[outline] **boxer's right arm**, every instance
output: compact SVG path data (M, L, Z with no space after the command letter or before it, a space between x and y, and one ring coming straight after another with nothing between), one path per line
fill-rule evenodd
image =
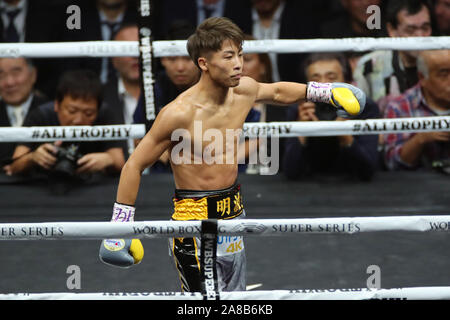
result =
M183 120L178 113L170 108L163 108L158 115L151 129L142 140L131 155L122 170L115 205L114 203L112 222L133 222L135 210L134 205L137 195L139 187L141 175L144 169L151 165L159 159L161 155L171 144L171 135L174 130L183 126ZM100 259L107 264L120 267L129 267L140 262L144 255L144 250L140 239L104 239L101 244L99 254Z
M160 111L151 129L138 145L127 161L122 169L116 198L116 202L128 205L134 205L137 197L141 175L143 170L155 163L168 148L172 144L171 137L173 131L178 128L183 128L186 120L185 114L177 110L176 106L169 104Z

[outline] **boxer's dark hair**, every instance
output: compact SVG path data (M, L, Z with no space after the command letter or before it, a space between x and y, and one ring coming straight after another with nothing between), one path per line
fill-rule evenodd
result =
M198 58L207 55L208 53L217 51L221 49L223 41L230 40L240 49L242 49L242 44L244 40L244 35L241 29L229 19L224 17L213 17L205 20L198 26L194 34L189 37L187 43L187 50L191 58L198 67Z
M103 99L102 86L97 74L91 70L72 70L64 73L61 77L58 84L55 95L55 98L60 104L66 96L70 96L73 99L77 99L88 100L93 99L97 100L97 107L99 108Z

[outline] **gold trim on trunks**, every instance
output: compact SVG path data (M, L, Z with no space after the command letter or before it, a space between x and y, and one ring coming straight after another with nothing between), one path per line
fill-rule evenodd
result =
M174 212L171 219L184 221L189 220L201 220L208 219L208 209L207 198L205 197L200 199L196 200L189 198L176 201L175 199L173 200L174 204Z

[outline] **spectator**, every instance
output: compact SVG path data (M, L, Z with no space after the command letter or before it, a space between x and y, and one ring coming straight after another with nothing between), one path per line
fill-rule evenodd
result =
M444 36L450 36L450 0L435 0L434 3L434 13L436 18L437 26L439 30L439 35Z
M159 13L155 15L156 23L155 28L156 40L163 40L169 31L169 27L175 22L181 20L187 21L195 27L208 17L227 17L238 23L237 22L250 20L250 1L220 0L164 0L163 2L155 1L155 10ZM245 31L250 32L250 27L246 25L244 28Z
M66 7L62 3L54 1L38 0L0 0L0 42L6 42L10 43L19 42L47 42L60 41L62 32L66 27ZM49 58L40 58L33 62L38 72L38 78L34 87L49 97L53 95L56 86L58 70L56 66L57 59Z
M310 5L303 1L281 0L252 0L251 22L252 20L251 33L257 40L272 39L300 39L317 38L319 35L315 26L318 22L315 16L314 12L308 11ZM303 74L299 74L301 62L305 56L301 54L270 54L272 66L272 77L274 82L279 81L304 81ZM245 23L241 21L235 21L240 26Z
M364 56L360 59L354 73L355 84L379 105L381 115L384 113L385 106L389 98L399 95L418 82L416 62L418 51L392 51L375 51ZM396 0L389 2L386 10L387 30L390 37L432 36L430 8L423 0Z
M378 137L374 135L361 135L355 136L347 135L335 137L301 137L287 138L283 163L286 176L290 179L294 179L319 174L330 176L343 173L364 180L370 180L376 170L378 161L377 143ZM351 75L350 68L344 54L317 53L309 56L305 63L305 73L308 81L327 82L351 82ZM329 105L318 103L304 102L296 106L288 107L288 121L341 121L346 120L337 116L335 108ZM379 117L378 108L374 102L368 99L364 111L356 119L370 119Z
M88 41L111 40L122 25L137 22L137 8L128 0L82 0L79 5L81 9L81 28L78 30L68 30L65 27L64 41ZM115 77L116 73L112 64L111 59L105 58L86 58L66 59L64 62L63 71L78 69L90 69L96 72L99 76L102 83L104 84Z
M435 51L423 51L418 59L419 84L409 89L402 95L391 101L386 108L385 117L391 118L435 116L450 115L450 50L437 50ZM386 138L386 149L385 158L388 169L393 170L427 168L431 167L433 161L450 160L450 131L445 132L433 132L388 134Z
M5 127L22 127L23 121L28 113L38 106L46 101L45 97L34 90L34 86L36 82L37 72L31 60L23 58L0 58L0 96L3 98L0 102L0 126ZM16 143L0 143L0 158L3 164L10 163Z
M323 24L321 30L321 36L325 38L337 38L360 37L374 37L381 36L381 30L375 29L369 29L367 26L367 20L369 16L367 13L367 8L372 5L381 6L381 0L340 0L341 3L345 11L343 15L340 15L330 21Z
M124 164L124 158L121 143L114 141L90 141L75 143L57 141L53 143L22 143L17 146L13 156L15 160L9 168L8 174L18 174L33 173L32 169L47 173L51 179L57 177L69 181L77 181L81 179L89 178L90 174L103 172L118 173ZM24 126L55 126L100 125L115 124L109 117L110 112L101 106L102 99L100 82L94 72L80 70L65 73L60 80L57 90L55 101L40 106L31 112L24 121ZM66 157L58 157L62 149L67 152L76 151L80 156L79 160L71 161L69 165L65 162L63 167L61 159Z
M156 79L154 87L155 97L156 114L166 105L175 99L180 94L198 81L200 76L200 70L194 63L189 56L171 56L161 58L161 62L163 69L156 75ZM187 21L180 21L173 22L169 29L169 33L166 36L165 40L186 40L195 31L195 27ZM169 165L169 158L168 153L164 153L158 162L152 168L152 172L166 172L170 170ZM142 93L135 112L134 119L135 123L145 123L143 94Z
M134 114L140 94L141 87L139 61L138 57L113 57L112 63L117 74L118 75L107 83L104 90L105 102L113 113L117 116L118 123L123 124L132 124ZM121 27L115 35L114 40L121 41L139 41L138 28L137 24L126 24ZM125 159L134 151L134 143L133 139L129 139L127 146L124 150Z

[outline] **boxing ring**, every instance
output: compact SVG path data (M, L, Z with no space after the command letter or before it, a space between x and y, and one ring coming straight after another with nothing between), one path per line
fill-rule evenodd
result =
M395 211L403 213L401 208L394 207L390 214L366 217L360 216L345 217L248 219L229 221L213 220L180 222L154 219L130 223L116 223L93 221L52 222L53 217L44 215L46 222L15 222L14 216L9 216L7 223L0 223L0 243L24 243L39 242L39 252L43 252L48 242L36 240L55 240L75 246L80 242L87 241L97 249L101 238L138 238L147 240L144 247L150 242L169 237L205 236L204 223L212 224L215 231L213 235L244 236L250 240L290 237L289 241L299 241L300 247L305 238L320 235L339 237L351 237L352 241L367 234L380 234L384 237L390 233L402 235L409 234L436 234L439 240L445 240L450 226L450 215L442 214L450 209L450 204L443 199L436 215L423 213L419 215L397 215ZM55 292L39 293L1 292L0 300L116 300L304 300L419 299L450 299L450 286L433 286L394 288L332 288L312 289L298 288L236 292L208 292L186 293L173 291L149 292ZM260 123L244 124L244 134L250 137L273 135L280 137L376 134L407 132L450 131L450 116L440 117L388 119L350 120L342 122L299 123L295 122ZM74 43L44 43L0 44L0 57L93 57L140 56L145 45L155 57L178 55L186 55L185 41L167 41L143 43L112 41ZM291 53L322 51L362 51L383 49L418 50L450 48L450 37L429 37L421 38L340 39L245 41L244 52L260 52ZM37 142L61 140L76 141L140 138L146 133L145 125L120 125L116 126L0 128L0 142L32 141ZM158 264L159 257L152 256L150 248L144 259L150 259L152 264ZM140 209L138 200L137 220L148 216ZM107 205L98 199L96 206L103 212ZM244 199L244 204L261 201L256 194L256 198ZM343 195L349 205L355 201L350 195ZM137 266L122 272L140 272ZM153 84L153 78L143 78L147 85ZM100 263L97 256L91 256L87 258ZM97 215L80 215L90 220ZM112 204L113 196L103 200ZM7 264L9 259L2 257L2 264ZM271 177L259 177L267 183ZM65 258L70 260L70 250ZM320 192L320 186L316 185L316 191ZM421 252L417 252L415 258L419 258ZM409 207L407 212L416 213ZM106 221L110 218L105 216L101 220ZM243 187L245 191L246 185L244 177ZM150 191L144 187L142 193ZM117 276L122 270L113 272ZM34 220L42 216L35 215ZM270 251L266 255L270 260ZM301 210L301 203L296 209ZM162 203L158 204L168 210Z

